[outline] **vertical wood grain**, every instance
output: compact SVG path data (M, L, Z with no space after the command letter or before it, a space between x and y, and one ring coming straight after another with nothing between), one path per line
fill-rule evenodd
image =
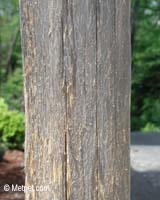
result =
M98 138L98 200L129 200L130 196L129 185L130 187L129 172L129 155L130 113L130 36L130 23L129 0L106 0L108 1L98 0L97 35L97 93L97 112L98 124L97 123Z
M96 147L97 143L96 134L96 0L68 0L66 3L66 16L64 24L64 63L66 71L67 85L67 126L68 124L67 140L67 199L74 200L76 199L81 200L96 200L97 198L96 184L97 178L97 162L96 164L97 156L97 151Z
M65 200L65 126L66 116L65 95L63 91L64 79L62 37L62 25L61 21L62 11L62 0L44 0L46 1L41 0L37 1L33 0L21 0L21 15L22 39L24 60L25 98L26 122L26 140L25 138L26 146L25 150L26 160L26 186L49 186L49 192L26 192L26 200Z
M26 167L26 185L49 186L49 192L26 192L26 200L126 200L130 200L129 161L130 101L130 7L129 0L20 0L22 44L24 73L24 84L26 119L26 139L25 143Z

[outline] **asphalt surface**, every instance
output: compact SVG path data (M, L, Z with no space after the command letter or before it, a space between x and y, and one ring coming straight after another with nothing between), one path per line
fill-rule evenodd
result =
M131 171L131 200L160 200L160 133L152 133L148 134L136 133L132 133L131 138L131 166L132 170Z

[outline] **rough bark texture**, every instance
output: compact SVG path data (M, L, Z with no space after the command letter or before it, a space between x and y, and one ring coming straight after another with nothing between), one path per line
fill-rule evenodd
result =
M25 147L26 155L26 185L50 186L50 192L26 192L26 200L122 200L129 200L129 187L130 183L129 178L129 147L130 79L130 17L129 0L34 0L21 0L20 5L21 15L22 43L24 67L25 106L26 112L26 143Z
M129 1L119 0L115 1L110 0L106 1L101 1L98 6L99 10L97 30L97 72L97 117L98 121L97 125L98 141L98 200L106 200L104 199L113 200L128 200L129 199L129 176L128 178L129 170L129 128L130 126L129 121L130 79L130 38L129 23L130 25L129 10Z

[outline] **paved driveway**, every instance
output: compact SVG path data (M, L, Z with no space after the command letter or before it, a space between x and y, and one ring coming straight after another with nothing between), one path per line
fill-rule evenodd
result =
M131 140L131 165L132 169L131 176L131 200L160 200L160 133L154 134L156 133L148 134L132 133Z

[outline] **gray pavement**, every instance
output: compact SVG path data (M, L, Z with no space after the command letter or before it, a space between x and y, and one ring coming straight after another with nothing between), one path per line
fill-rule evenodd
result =
M141 133L132 133L131 141L131 169L132 167L131 174L131 200L160 200L160 133L143 134Z

